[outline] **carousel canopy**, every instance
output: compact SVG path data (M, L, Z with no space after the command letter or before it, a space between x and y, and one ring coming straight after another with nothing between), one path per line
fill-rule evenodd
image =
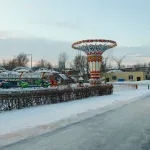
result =
M94 54L98 54L102 55L104 51L105 51L118 45L117 44L115 41L102 39L91 39L89 40L85 40L79 41L73 44L72 43L72 48L77 49L83 51L88 55Z

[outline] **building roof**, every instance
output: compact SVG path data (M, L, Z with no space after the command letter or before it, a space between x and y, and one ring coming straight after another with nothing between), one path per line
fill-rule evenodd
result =
M66 75L63 74L59 74L60 77L65 80L69 80L68 79L66 76Z
M124 72L121 70L111 70L107 72L105 73L113 73Z

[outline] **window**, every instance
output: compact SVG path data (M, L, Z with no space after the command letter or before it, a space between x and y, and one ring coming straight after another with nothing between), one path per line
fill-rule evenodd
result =
M117 80L117 77L116 76L112 76L112 80Z
M133 80L133 75L129 75L129 80Z

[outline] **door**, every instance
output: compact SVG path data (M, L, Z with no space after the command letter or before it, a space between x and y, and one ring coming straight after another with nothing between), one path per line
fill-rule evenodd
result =
M141 77L137 77L137 81L141 81Z
M106 78L106 82L109 82L109 78Z

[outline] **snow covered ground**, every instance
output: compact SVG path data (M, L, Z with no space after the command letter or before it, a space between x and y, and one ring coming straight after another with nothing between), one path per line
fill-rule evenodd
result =
M140 81L131 81L117 82L107 82L114 85L123 85L128 84L132 85L132 84L145 85L150 85L150 80L144 80Z
M144 86L139 86L139 89L125 90L116 91L112 94L114 95L100 96L92 97L80 100L70 101L72 102L60 103L51 105L47 105L35 107L27 108L19 110L15 110L7 112L0 113L0 146L3 145L29 137L30 137L42 134L52 130L58 127L65 126L71 123L77 122L83 119L93 116L93 115L102 113L111 109L113 109L129 103L147 96L150 96L150 89L149 91L146 85Z

